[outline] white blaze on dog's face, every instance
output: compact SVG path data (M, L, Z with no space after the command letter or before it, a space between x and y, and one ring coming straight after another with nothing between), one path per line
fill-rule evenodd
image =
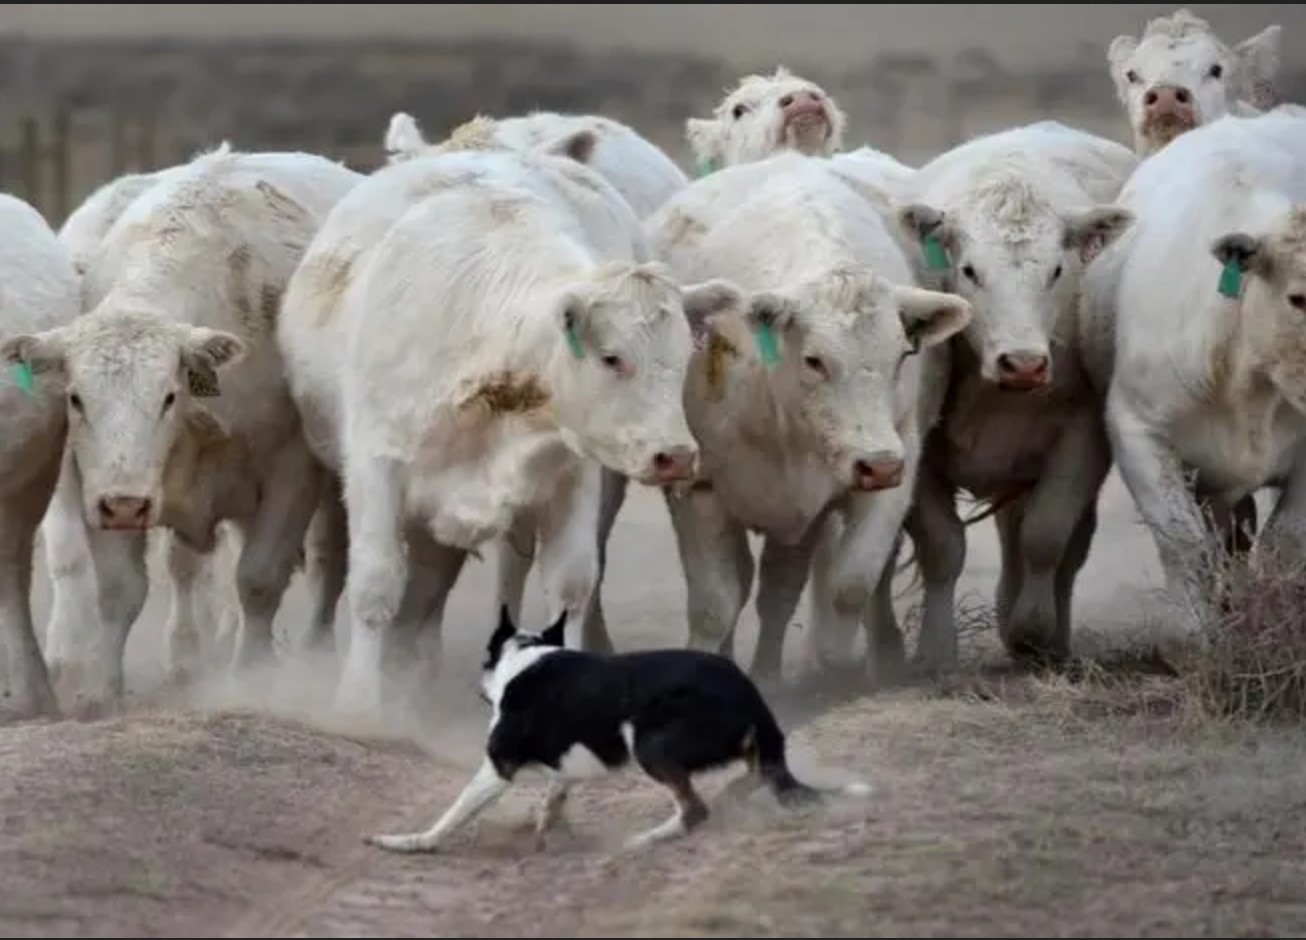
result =
M1229 114L1240 101L1266 111L1277 103L1275 85L1279 64L1280 26L1272 25L1230 49L1205 21L1183 8L1170 15L1149 21L1141 37L1119 35L1110 44L1107 55L1111 75L1119 99L1126 109L1138 153L1146 155L1156 152L1180 134Z
M165 474L171 454L184 435L210 436L221 431L215 419L196 399L219 394L219 372L242 360L246 347L234 334L178 323L149 312L102 310L87 315L68 326L38 334L13 337L0 348L0 359L26 364L35 372L56 372L63 377L69 424L68 440L81 474L85 517L89 525L106 530L142 531L158 523L164 500Z
M565 647L565 626L568 614L565 608L554 623L538 634L519 630L514 623L507 606L502 605L498 623L487 646L487 656L482 666L481 697L496 708L505 688L516 675L545 655Z
M718 168L763 160L783 150L793 150L813 156L827 156L841 149L846 120L844 113L822 87L781 67L771 75L748 75L717 106L711 119L689 118L685 124L687 138L698 162Z

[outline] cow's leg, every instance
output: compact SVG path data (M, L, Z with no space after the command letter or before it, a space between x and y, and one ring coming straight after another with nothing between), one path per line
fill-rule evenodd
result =
M1052 648L1062 658L1068 658L1071 650L1073 589L1079 573L1086 562L1097 527L1097 509L1095 500L1084 511L1074 529L1057 573L1056 592L1056 632L1053 638Z
M1017 500L997 510L993 517L999 543L1001 568L995 598L995 611L1000 633L1006 631L1014 603L1020 591L1023 580L1023 568L1020 547L1020 534L1024 516L1024 500Z
M927 466L922 470L916 495L916 503L906 522L915 546L915 557L924 587L924 604L916 658L927 673L936 674L957 669L959 654L954 611L956 587L965 563L966 547L964 526L956 511L955 489Z
M838 547L831 557L832 569L829 574L832 603L829 609L832 620L815 624L818 637L855 635L858 626L864 619L887 568L892 568L903 527L914 502L919 466L919 449L909 439L901 485L888 489L854 496L846 516L845 530ZM877 678L889 680L902 673L903 661L876 660L877 655L892 654L894 648L878 636L868 639L870 665ZM851 659L851 641L842 646Z
M821 531L820 526L814 526L797 545L783 545L770 538L765 539L760 559L758 593L756 604L759 621L759 631L751 672L755 681L767 683L780 679L782 671L784 641L788 625L801 597L811 564L814 547Z
M345 479L345 503L347 511L349 539L346 590L351 622L349 642L337 695L337 706L343 710L377 714L383 703L385 650L404 596L409 574L404 538L401 468L395 461L379 457L357 457L350 460Z
M165 655L168 670L175 682L197 675L202 665L202 634L211 637L216 633L216 623L205 623L202 628L198 620L208 611L204 595L216 586L206 570L216 559L217 550L207 555L190 548L168 530L160 529L157 533L163 537L170 588L170 608L164 631Z
M244 542L237 566L236 578L244 620L232 663L238 668L247 668L274 661L273 623L282 598L291 578L323 489L323 470L302 442L294 440L281 449L265 477L262 496L255 514L245 527Z
M1294 562L1306 553L1306 446L1299 446L1299 452L1266 523L1262 539L1262 546L1270 552Z
M430 532L417 526L410 526L407 531L408 565L408 580L390 637L382 651L384 675L395 677L396 696L385 695L385 702L414 696L437 676L440 668L443 615L448 598L457 582L468 555L467 551L437 542ZM431 658L425 657L418 643L423 637L433 635Z
M1208 533L1178 457L1126 404L1113 395L1108 400L1107 413L1109 441L1124 483L1153 536L1170 594L1184 608L1177 620L1183 629L1191 630L1206 622L1212 598L1203 576L1203 562L1208 556Z
M305 544L305 575L312 606L311 618L303 639L306 647L312 651L330 653L335 651L335 625L337 606L344 587L347 568L348 541L347 522L340 480L331 474L325 482L322 494L306 535Z
M1020 530L1021 582L1001 639L1012 657L1061 662L1070 654L1057 644L1057 578L1065 553L1086 510L1095 502L1110 468L1110 452L1102 427L1086 415L1067 424L1047 457L1041 478L1026 498Z
M98 585L81 503L81 482L70 447L62 455L60 474L41 526L47 572L51 585L52 605L45 632L45 657L53 685L77 688L85 681L103 632L99 616Z
M96 574L99 613L104 632L96 645L99 653L97 666L88 684L90 690L86 696L92 706L117 707L124 695L124 654L130 630L144 606L148 594L147 537L145 533L111 532L88 527L86 532Z
M523 511L518 514L509 528L497 541L497 551L498 559L496 611L506 604L514 623L520 623L525 588L536 554L537 520L531 511Z
M893 586L905 528L898 535L888 561L884 566L863 619L863 624L871 661L877 672L877 678L883 680L892 679L897 671L905 666L906 656L903 636L893 604Z
M546 623L552 623L566 610L569 625L575 624L573 636L581 632L581 625L597 583L598 571L598 555L597 538L601 491L601 465L588 460L572 481L558 487L547 505L538 511L541 575L546 605Z
M606 574L607 546L624 500L629 482L628 478L605 467L602 472L601 496L598 526L598 579L583 621L582 634L582 648L589 650L608 653L615 649L606 624L606 619L602 604L602 591Z
M753 564L745 530L727 515L713 492L698 488L683 496L668 496L667 501L686 585L690 648L718 652L734 627L752 586Z
M35 535L44 509L49 503L54 473L25 492L0 502L0 649L7 650L11 701L8 709L17 717L57 717L58 705L44 658L35 633L31 609L31 588Z

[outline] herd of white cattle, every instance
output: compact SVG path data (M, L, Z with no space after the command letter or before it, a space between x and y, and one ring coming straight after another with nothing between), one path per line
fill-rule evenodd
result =
M1048 119L975 138L916 168L872 148L844 149L847 118L824 89L784 69L744 78L710 116L686 121L695 178L632 128L601 116L546 113L472 120L435 145L405 113L389 121L386 165L368 176L313 154L212 150L180 165L110 181L56 230L26 202L0 196L0 635L9 652L10 703L23 715L62 713L55 687L110 706L122 696L124 643L148 593L148 533L166 539L170 665L187 671L230 611L237 616L233 669L274 658L272 622L293 573L302 566L314 603L303 643L332 650L336 602L345 595L349 626L337 693L341 708L376 709L417 667L415 637L435 629L466 557L497 546L500 602L518 616L527 576L537 557L550 620L564 610L585 648L611 649L599 597L607 543L630 480L662 488L685 574L689 645L732 652L735 624L757 578L760 631L752 668L759 679L779 675L786 629L811 574L811 666L850 665L860 626L875 670L902 668L906 657L890 589L904 535L910 535L926 596L917 660L932 671L957 662L954 595L966 551L958 492L991 503L1003 550L996 614L1011 655L1063 658L1070 648L1072 586L1093 541L1099 492L1114 463L1156 538L1169 586L1198 599L1210 588L1195 559L1213 527L1232 527L1261 487L1280 489L1266 535L1298 539L1306 514L1306 109L1277 102L1278 26L1231 46L1184 9L1105 49L1133 148ZM55 595L42 652L29 594L39 531ZM764 539L756 562L747 535Z

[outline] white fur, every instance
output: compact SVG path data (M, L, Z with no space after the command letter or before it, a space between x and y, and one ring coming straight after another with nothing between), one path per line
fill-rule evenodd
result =
M599 175L567 156L569 141L551 151L471 150L403 161L377 172L339 207L311 249L288 295L280 339L313 446L343 475L349 516L349 595L355 635L340 688L342 706L374 708L380 703L385 639L396 620L435 621L466 553L503 534L523 512L538 518L549 606L580 615L593 588L599 464L652 483L654 454L674 450L691 459L696 450L679 401L690 341L684 306L693 303L699 289L681 289L657 266L648 264L638 221L626 201ZM548 398L497 413L480 403L498 381L517 391L536 390ZM416 538L433 561L430 573L421 577L404 554ZM578 362L569 349L562 324L571 309L585 352ZM403 598L410 575L432 591L420 607ZM341 259L349 260L347 284L334 279Z
M1122 34L1115 37L1108 46L1107 59L1111 78L1133 134L1136 151L1143 156L1155 152L1169 142L1170 134L1147 125L1145 100L1149 92L1166 86L1184 90L1191 98L1195 122L1199 126L1231 113L1249 113L1274 107L1277 103L1276 82L1278 77L1281 27L1273 24L1230 48L1211 28L1207 21L1182 8L1169 15L1148 20L1140 37Z
M0 326L0 644L7 654L11 706L24 716L56 713L57 704L33 627L30 602L34 543L37 529L50 502L59 472L67 425L58 384L47 374L34 375L34 397L30 397L18 387L10 343L15 336L61 328L73 322L80 312L79 282L69 253L37 209L14 197L0 195Z
M1266 484L1284 487L1264 534L1300 550L1303 545L1303 443L1306 439L1306 350L1302 329L1303 312L1288 301L1306 288L1306 116L1285 108L1255 117L1228 116L1182 136L1140 166L1119 199L1138 215L1134 231L1103 258L1101 277L1094 277L1088 307L1096 320L1090 335L1107 344L1108 424L1122 475L1157 542L1169 586L1200 613L1210 585L1200 569L1203 529L1193 498L1182 484L1184 471L1196 470L1200 482L1228 505ZM1262 239L1274 273L1249 272L1240 300L1227 299L1216 291L1221 265L1212 254L1215 241L1234 232Z
M997 522L1004 553L997 603L1001 633L1010 647L1034 640L1064 651L1069 643L1069 586L1087 551L1097 495L1110 467L1098 396L1082 376L1076 317L1080 282L1095 253L1129 227L1128 213L1110 205L1137 159L1123 146L1048 121L982 137L944 154L919 170L911 186L912 203L901 211L904 233L918 245L913 255L926 283L962 294L976 311L962 345L954 351L951 406L930 438L909 528L926 589L919 653L927 668L954 669L958 653L953 611L955 586L964 564L965 534L954 503L961 488L985 501L1018 494L1016 508L999 512ZM1039 357L1048 364L1043 387L1030 387L1029 377L1004 374L1003 357ZM901 648L891 606L878 609L873 633L886 649ZM945 271L926 270L921 238L928 234L938 239L949 255Z
M695 158L703 170L722 168L765 159L779 152L792 150L813 156L828 156L842 149L846 123L846 115L821 86L780 66L770 75L748 74L716 105L711 118L688 118L685 123L685 134ZM815 102L821 107L824 121L814 112L794 121L793 105L805 102Z
M152 500L144 525L169 527L195 551L212 551L217 523L227 518L239 524L245 539L236 577L245 618L237 660L248 663L271 654L271 623L316 504L319 475L303 442L272 336L281 291L323 215L361 176L338 164L307 154L242 154L224 148L167 171L124 210L95 250L85 276L84 299L91 311L67 327L13 339L33 361L59 374L69 399L69 448L94 560L106 632L93 695L111 701L122 689L122 653L128 630L145 600L144 532L101 529L100 500L119 496ZM189 377L200 371L221 388L217 398L197 398Z
M530 114L494 120L492 139L496 144L524 152L546 147L582 132L593 133L596 142L593 155L586 163L607 179L626 200L639 218L644 218L687 184L686 175L662 150L625 124L604 116L567 114L547 111L537 111ZM400 111L392 116L385 140L385 146L390 162L397 162L427 153L434 149L425 139L415 119Z
M727 642L752 584L753 560L745 536L750 529L765 536L758 603L761 626L753 674L773 677L779 669L784 632L803 588L812 552L829 512L845 526L815 571L813 634L851 633L881 575L911 499L921 439L942 403L944 359L935 345L966 325L970 306L955 296L916 289L907 258L874 205L822 162L791 151L701 178L648 222L652 244L683 278L726 277L752 291L744 305L724 305L712 324L713 337L695 357L685 395L691 426L703 450L701 480L711 485L668 500L687 582L691 646L714 649ZM906 465L899 486L875 492L854 490L856 460L899 459ZM774 329L782 360L772 372L761 364L751 331L759 315L783 311ZM922 352L911 356L904 328L912 320L922 331Z

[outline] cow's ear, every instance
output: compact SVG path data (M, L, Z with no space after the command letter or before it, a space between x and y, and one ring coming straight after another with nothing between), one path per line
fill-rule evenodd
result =
M193 327L188 329L180 351L181 365L185 371L190 394L195 397L215 397L221 393L218 377L220 371L237 363L245 356L247 348L244 342L232 333L200 327Z
M396 112L391 118L384 137L383 146L389 162L399 162L417 155L429 146L415 118L410 114L403 112Z
M1239 297L1247 274L1255 274L1268 279L1273 275L1273 265L1261 239L1244 232L1232 232L1218 238L1211 244L1211 253L1220 262L1221 270L1218 287L1220 293L1228 297Z
M1079 254L1081 261L1085 264L1090 263L1133 224L1135 214L1122 206L1104 205L1092 208L1076 215L1066 221L1064 247Z
M720 315L742 312L746 302L740 288L727 279L716 278L683 287L682 292L684 312L697 345L711 330L713 320Z
M65 342L62 328L33 334L14 335L0 343L0 363L33 374L62 372L65 360Z
M894 295L906 337L913 352L941 343L966 328L972 319L973 310L968 301L958 295L919 288L902 284L894 289Z
M567 158L579 163L587 165L591 163L598 143L597 135L592 130L584 129L563 136L543 146L542 151L553 156Z

